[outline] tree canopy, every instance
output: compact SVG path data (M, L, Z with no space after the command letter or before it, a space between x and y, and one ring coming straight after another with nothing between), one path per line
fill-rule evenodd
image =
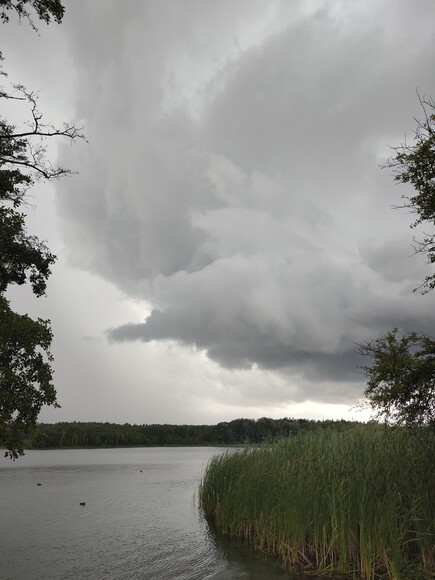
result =
M22 434L23 445L27 448L96 447L152 446L180 445L185 446L258 444L292 436L296 436L311 432L346 431L356 427L356 422L325 420L321 421L291 418L273 419L264 417L256 420L244 418L236 419L229 422L222 422L216 425L186 425L156 424L146 425L102 423L64 422L53 424L38 424L34 430Z
M52 379L51 363L53 359L50 350L52 339L52 333L50 327L50 321L41 319L33 320L27 315L21 315L13 311L4 296L0 295L0 435L7 448L6 455L14 458L23 453L21 438L22 432L34 426L43 405L52 405L57 406L55 389Z
M386 166L393 169L396 181L406 184L410 184L416 192L411 196L403 195L404 203L401 207L407 208L417 215L417 219L411 224L412 229L421 224L428 224L432 231L424 234L423 240L414 240L416 252L424 254L429 264L435 264L435 234L434 230L435 222L435 102L431 99L419 98L424 116L423 120L416 119L417 126L414 135L414 142L410 144L406 142L394 148L395 155L387 161ZM425 293L435 288L435 272L426 276L420 287Z
M420 332L408 332L400 335L397 328L376 339L369 340L357 345L359 353L372 358L372 365L360 367L368 380L365 395L370 406L377 412L377 416L390 423L395 423L407 426L426 425L435 428L435 339ZM393 149L395 153L387 162L385 166L393 169L395 181L413 186L414 194L401 196L404 201L401 207L407 208L418 215L411 227L428 224L432 230L424 234L422 241L414 239L416 253L423 253L429 264L435 264L435 101L418 96L424 115L424 120L416 120L417 125L414 135L414 142L410 144L406 142ZM419 287L424 294L435 288L435 273L428 274Z
M364 342L358 346L359 352L372 358L372 365L360 367L368 379L365 395L371 407L377 412L377 416L389 423L393 423L409 427L426 425L435 428L435 340L425 334L413 332L400 335L397 328L378 338Z
M36 181L56 178L72 173L67 169L52 165L46 154L47 140L54 137L64 137L72 141L84 138L81 130L70 124L65 124L60 129L44 122L38 107L37 96L20 85L0 86L0 100L12 100L19 106L28 106L28 122L18 127L8 122L4 117L0 117L0 437L7 448L6 455L15 458L22 454L21 433L34 427L42 405L57 405L51 365L53 358L50 351L52 336L49 320L33 319L27 315L14 312L6 294L11 285L29 284L35 297L43 297L55 257L43 242L27 232L23 208L28 206L26 195L29 189ZM31 2L40 7L57 3ZM6 77L5 73L0 71L1 76Z
M20 20L25 17L34 29L36 29L33 23L32 16L32 11L28 12L31 7L40 20L44 21L48 25L53 17L54 22L60 23L63 18L65 9L59 0L0 0L0 19L4 22L8 22L10 17L9 15L9 11L15 12Z

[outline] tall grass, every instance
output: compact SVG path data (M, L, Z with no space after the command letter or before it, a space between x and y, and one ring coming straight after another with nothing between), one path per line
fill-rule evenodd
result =
M306 572L342 574L369 579L385 577L400 580L433 578L435 571L434 537L435 529L435 435L424 431L409 432L402 429L386 429L370 425L353 428L343 433L333 432L295 436L268 446L217 456L209 463L200 486L199 495L201 507L210 524L221 532L244 538L257 549L280 558L285 568Z

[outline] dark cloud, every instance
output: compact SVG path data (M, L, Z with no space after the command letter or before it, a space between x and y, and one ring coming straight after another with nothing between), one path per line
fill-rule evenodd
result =
M362 364L361 358L354 347L344 352L321 352L296 350L292 345L279 342L275 336L261 333L258 329L242 325L238 319L233 322L239 331L238 336L228 333L220 342L215 333L205 338L203 329L179 332L175 330L177 325L171 320L170 313L154 310L144 324L127 324L108 331L109 339L116 342L137 340L148 342L154 340L176 340L206 351L209 357L227 368L252 368L255 364L269 370L294 371L302 372L309 381L361 381L356 372L357 366Z
M427 265L423 259L423 255L416 255L416 243L412 242L409 235L397 235L396 237L383 241L379 243L374 240L368 241L361 249L361 254L365 260L366 264L377 273L390 282L395 282L408 281L415 284L415 280L423 280L427 269Z
M423 21L405 1L371 3L319 3L320 8L307 16L302 4L291 10L285 3L272 3L276 15L266 27L263 3L244 2L127 3L119 17L113 1L107 4L102 19L109 30L116 20L115 36L96 37L93 32L99 9L84 2L71 10L70 40L77 70L77 113L86 125L91 147L61 152L66 164L79 167L80 177L59 187L58 204L71 263L111 280L130 297L147 299L154 309L143 324L124 324L107 332L112 341L173 341L205 352L210 359L229 369L258 367L301 377L301 385L293 394L294 400L337 398L358 380L354 343L392 327L434 327L433 298L422 299L411 292L422 276L421 265L411 261L405 240L410 217L390 209L401 197L391 178L377 166L413 124L412 115L419 115L415 89L434 93L432 56L434 4L422 2ZM245 34L254 21L258 36Z

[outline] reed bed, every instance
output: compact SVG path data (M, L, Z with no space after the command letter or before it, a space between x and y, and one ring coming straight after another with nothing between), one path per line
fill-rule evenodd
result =
M243 538L257 549L279 558L286 569L308 573L340 575L366 579L387 578L402 580L433 578L435 573L434 534L435 522L435 435L423 429L411 431L367 425L353 428L345 432L312 433L291 437L263 447L228 453L213 458L207 467L199 489L200 505L211 526L220 532Z

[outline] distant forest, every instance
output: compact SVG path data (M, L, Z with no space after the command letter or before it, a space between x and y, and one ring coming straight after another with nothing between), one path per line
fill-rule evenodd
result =
M355 426L355 422L326 420L321 421L285 418L279 419L262 418L257 420L247 419L237 419L230 422L222 422L216 425L178 425L162 424L140 425L103 423L67 422L52 424L38 424L35 431L23 434L23 444L25 449L71 448L80 447L187 446L209 446L257 444L274 440L279 438L293 436L307 431L342 430Z

